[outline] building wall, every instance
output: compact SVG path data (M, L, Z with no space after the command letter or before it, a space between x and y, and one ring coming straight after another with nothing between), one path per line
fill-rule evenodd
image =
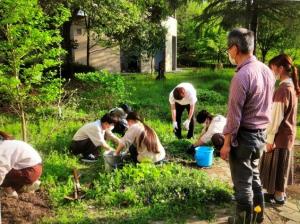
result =
M166 39L165 52L165 71L168 72L172 71L172 61L173 53L176 60L177 57L177 51L176 49L174 53L173 51L172 46L172 37L175 36L177 40L177 21L176 19L172 17L168 17L168 19L167 20L163 22L163 24L167 29ZM175 68L178 67L176 66L177 62L175 61ZM177 42L176 45L177 47Z
M90 51L90 65L98 69L104 69L108 70L112 72L120 72L121 70L120 51L118 47L112 48L102 47L99 45L95 45ZM87 39L86 32L83 20L77 20L73 22L71 29L71 34L76 42L77 42L78 46L77 48L73 50L73 57L75 62L86 65L87 51L86 52L87 46ZM89 44L92 45L93 41Z

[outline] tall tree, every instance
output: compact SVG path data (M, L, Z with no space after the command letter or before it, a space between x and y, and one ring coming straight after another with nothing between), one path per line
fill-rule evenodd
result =
M26 116L27 112L38 104L43 103L48 103L57 99L59 91L60 84L59 80L55 78L55 72L51 72L51 68L59 64L58 57L63 53L60 47L61 38L59 28L63 22L67 20L69 13L64 8L57 5L56 15L50 18L44 14L41 8L36 0L26 1L28 0L2 0L0 3L0 15L1 19L0 24L0 91L5 93L9 100L12 107L20 117L22 129L22 138L26 141L27 137L26 132Z
M280 21L284 18L288 18L297 19L299 15L299 3L291 0L282 1L274 0L208 0L209 5L204 11L204 12L199 18L199 22L204 22L209 21L213 19L222 19L222 26L226 29L231 28L236 25L243 26L250 29L254 32L255 38L255 50L256 48L257 33L259 26L259 18L262 16L272 19Z

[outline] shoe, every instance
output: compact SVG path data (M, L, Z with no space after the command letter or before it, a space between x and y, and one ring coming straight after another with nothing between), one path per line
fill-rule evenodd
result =
M284 205L286 200L285 199L283 200L277 200L274 196L274 200L276 204L280 205Z
M5 187L7 188L3 188L4 195L7 197L9 197L13 198L18 199L18 194L14 189L10 187Z
M85 162L92 163L97 161L97 159L93 154L89 154L88 156L82 158L81 161Z
M22 192L29 193L33 193L37 190L39 189L41 182L42 181L38 180L36 181L30 185L24 185L20 191Z

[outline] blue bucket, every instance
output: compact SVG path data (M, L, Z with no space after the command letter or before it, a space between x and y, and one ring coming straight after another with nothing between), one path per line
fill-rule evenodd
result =
M213 159L213 153L214 149L212 147L206 146L200 146L195 148L195 155L194 157L198 166L203 167L208 167L212 165Z

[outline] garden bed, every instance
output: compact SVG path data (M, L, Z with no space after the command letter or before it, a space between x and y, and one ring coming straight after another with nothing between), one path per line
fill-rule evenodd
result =
M48 197L44 192L36 192L35 194L25 193L19 195L19 199L9 198L1 195L1 208L2 224L31 224L36 223L44 217L46 216L48 217L52 215L51 206L50 208Z

